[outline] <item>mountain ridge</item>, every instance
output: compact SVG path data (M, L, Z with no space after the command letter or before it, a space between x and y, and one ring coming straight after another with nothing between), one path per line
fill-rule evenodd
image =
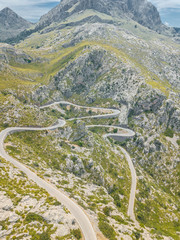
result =
M113 17L121 17L130 18L144 26L154 30L158 30L163 25L161 21L159 13L156 8L149 2L145 0L126 0L122 1L118 0L113 1L111 0L100 1L90 0L62 0L59 5L58 5L47 13L41 17L39 23L36 25L41 26L45 26L49 25L54 22L62 21L68 17L76 13L79 13L88 9L92 9L102 13L104 13Z
M12 36L8 36L4 41L11 44L17 43L34 33L39 31L46 32L52 31L55 29L59 30L68 27L81 25L87 23L107 23L117 25L121 25L125 21L134 21L134 25L139 24L147 28L160 34L166 35L174 38L179 43L179 35L178 31L174 28L166 27L162 22L158 11L154 5L146 0L114 0L116 1L108 0L101 0L97 2L94 0L62 0L57 6L53 8L46 14L41 17L38 23L33 26L35 27L27 28Z

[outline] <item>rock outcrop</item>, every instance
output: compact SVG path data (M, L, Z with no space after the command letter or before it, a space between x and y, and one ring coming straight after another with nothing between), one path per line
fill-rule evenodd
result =
M3 62L9 64L10 62L14 62L22 64L34 62L33 58L21 50L19 50L12 46L8 44L3 43L1 44L0 45L0 62Z

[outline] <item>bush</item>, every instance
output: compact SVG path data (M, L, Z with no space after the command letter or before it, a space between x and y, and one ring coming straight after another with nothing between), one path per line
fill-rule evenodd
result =
M137 232L134 232L135 238L138 240L141 236L140 232L139 231L135 231Z
M24 221L29 223L33 221L44 222L45 221L43 217L35 213L31 212L29 213L28 213L25 219L26 220Z
M71 156L71 160L74 162L78 161L77 160L77 157L75 156Z
M98 217L99 221L108 222L109 222L109 221L105 215L101 213L98 213Z
M39 166L38 162L34 162L33 164L35 167L39 167Z
M122 207L121 206L120 198L118 194L115 194L111 197L113 197L115 205L118 207Z
M59 201L55 201L53 205L58 206L62 205L61 204Z
M143 213L139 212L137 215L138 220L142 223L145 224L146 222L146 221L145 217Z
M79 141L77 143L78 146L83 147L83 142Z
M7 229L6 222L7 221L0 221L0 225L2 228L2 230L6 230Z
M164 133L164 135L168 137L173 138L174 134L173 130L169 128L168 127Z
M124 219L123 220L121 216L117 215L115 215L111 216L111 217L116 220L119 224L122 224L127 225L127 221L126 223Z
M3 126L4 128L8 128L9 126L9 124L8 123L4 123Z
M53 159L51 163L52 163L51 166L53 166L55 169L60 170L60 165L58 160L57 159Z
M65 154L63 154L61 159L64 161L67 157L67 155Z
M114 129L113 132L113 133L117 133L118 131L118 129Z
M40 235L39 240L51 240L50 236L49 236L48 232L44 232Z
M113 228L112 226L111 226L106 222L100 220L99 223L99 228L104 235L106 237L110 240L116 240L116 233Z
M103 208L103 211L106 216L110 216L110 215L112 208L107 206Z
M71 234L78 240L80 240L82 237L80 229L74 229L76 230L71 230Z

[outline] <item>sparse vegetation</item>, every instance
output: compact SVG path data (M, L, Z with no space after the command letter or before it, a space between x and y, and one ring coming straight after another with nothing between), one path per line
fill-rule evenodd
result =
M138 176L138 188L135 209L136 217L142 228L151 228L150 236L159 240L165 236L178 240L179 225L176 221L179 217L179 198L180 194L177 184L179 177L179 156L177 144L180 145L180 139L173 145L173 140L179 137L178 123L179 89L179 68L178 56L179 46L176 40L150 30L130 20L119 18L113 18L109 15L89 9L50 26L36 32L32 29L23 32L15 39L9 39L10 43L19 42L15 47L0 45L0 130L15 126L32 126L39 127L52 125L60 118L69 119L96 115L103 112L60 105L41 110L37 107L57 99L62 99L82 105L117 108L122 110L120 118L110 119L88 119L68 121L65 127L54 131L26 132L15 133L6 139L5 147L9 154L36 171L39 176L54 184L58 188L64 191L80 205L85 209L91 209L93 218L98 220L98 226L106 238L112 240L124 238L128 235L135 239L145 238L142 231L135 228L127 216L127 212L131 182L129 167L119 147L124 147L131 154ZM13 202L13 208L18 208L21 202L27 196L42 205L44 210L61 207L61 203L49 196L46 192L27 180L25 174L13 172L7 163L2 160L2 167L0 167L0 190ZM33 206L27 207L15 212L19 218L13 226L11 236L7 235L7 239L16 239L16 235L26 233L33 239L51 239L51 234L56 231L55 227L43 217L44 212L39 211L35 212ZM102 136L106 133L118 133L118 129L111 126L125 123L128 115L129 121L128 126L137 133L134 139L119 142L112 139L106 141ZM80 229L72 230L68 234L57 239L82 239ZM8 230L8 226L12 223L7 219L0 222L1 230ZM96 127L89 129L85 126L95 124L108 125L111 127L103 128ZM120 225L124 225L124 233L119 229ZM68 210L64 208L64 214L69 214ZM99 21L92 26L91 21ZM83 24L83 19L90 21ZM113 26L113 22L117 22L117 26ZM167 137L173 138L172 143ZM77 27L80 21L81 25Z

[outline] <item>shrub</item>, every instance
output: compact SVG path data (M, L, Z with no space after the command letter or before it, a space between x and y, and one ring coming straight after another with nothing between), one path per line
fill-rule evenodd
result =
M109 221L105 215L101 213L98 213L98 217L99 221L108 222L109 222Z
M139 212L137 215L138 220L142 223L145 224L146 222L146 221L145 217L143 213Z
M39 166L38 162L34 162L33 164L35 167L39 167Z
M80 240L82 237L80 229L74 229L76 230L71 230L71 234L78 240Z
M55 201L53 205L58 206L62 205L61 204L59 201Z
M78 161L77 160L77 157L75 156L71 156L71 160L74 162Z
M0 225L2 228L2 230L6 230L7 229L6 222L7 221L0 221Z
M114 216L110 216L118 222L118 223L126 225L128 223L126 222L125 222L124 218L123 220L121 216L117 215L112 215Z
M114 129L113 132L113 133L117 133L118 131L118 129Z
M164 133L164 135L168 137L173 138L174 134L173 130L169 128L168 127Z
M103 221L99 221L99 228L104 235L106 237L110 240L116 240L116 233L113 228L113 227L108 224L108 223Z
M110 216L110 215L112 208L107 206L103 208L103 211L106 216Z
M51 240L51 239L48 232L44 232L40 235L39 240Z
M65 160L67 157L67 155L65 154L62 155L62 160Z
M173 221L173 223L174 227L178 229L180 227L180 223L177 221Z
M135 231L137 232L134 232L135 238L138 240L141 236L140 232L139 231Z
M118 194L115 194L111 197L113 197L115 205L118 207L122 207L121 206L120 198Z
M8 128L9 126L9 124L8 123L4 123L3 126L4 128Z
M83 142L79 141L77 143L78 146L83 147Z
M60 165L58 160L57 159L53 159L52 161L52 165L55 169L60 170Z
M44 222L45 221L43 217L35 213L31 212L29 213L28 213L25 219L26 220L24 221L29 223L33 221Z

